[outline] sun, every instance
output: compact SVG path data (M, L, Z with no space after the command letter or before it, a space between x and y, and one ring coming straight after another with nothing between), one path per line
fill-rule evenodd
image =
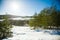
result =
M10 5L10 9L12 10L16 10L19 9L19 6L17 2L12 2Z
M20 13L22 13L23 6L21 2L16 1L12 1L12 3L11 1L7 7L8 9L6 10L10 13L8 14L16 15L20 15Z

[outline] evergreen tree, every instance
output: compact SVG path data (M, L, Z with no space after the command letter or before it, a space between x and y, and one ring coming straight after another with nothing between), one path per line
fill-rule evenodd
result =
M12 26L9 21L9 19L6 14L4 17L3 15L3 21L1 22L0 29L0 39L6 38L12 36L11 33L12 33L11 30Z
M37 13L35 13L33 17L33 19L30 19L29 24L32 28L33 25L34 29L38 26L38 24Z
M44 9L38 14L37 15L35 14L33 18L35 19L30 20L31 24L29 25L32 25L36 28L37 27L50 28L54 28L54 27L58 28L60 25L60 17L59 19L60 15L60 11L57 10L56 6L51 6L50 8L46 8Z

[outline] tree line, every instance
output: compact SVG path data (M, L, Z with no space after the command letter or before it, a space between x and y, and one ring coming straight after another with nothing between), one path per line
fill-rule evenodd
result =
M24 25L29 23L29 21L27 20L10 20L10 22L12 25L19 26L24 26Z
M36 13L33 15L33 19L30 19L29 21L29 25L32 27L36 28L40 27L40 28L53 29L60 29L60 10L58 10L56 6L50 6L52 7L44 8L40 13Z

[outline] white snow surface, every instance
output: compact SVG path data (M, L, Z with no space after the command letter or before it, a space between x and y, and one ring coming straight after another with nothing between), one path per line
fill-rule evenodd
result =
M44 33L43 31L39 32L34 31L36 30L31 30L30 27L22 26L13 26L12 30L13 34L13 37L11 37L7 39L2 39L5 40L60 40L60 35L51 35L48 33Z

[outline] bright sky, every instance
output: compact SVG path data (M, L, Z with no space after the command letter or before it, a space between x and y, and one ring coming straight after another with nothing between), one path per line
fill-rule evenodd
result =
M22 16L29 16L34 15L35 12L39 13L41 10L47 7L51 6L51 2L50 1L52 0L0 0L0 14L5 14L7 12L9 14Z

